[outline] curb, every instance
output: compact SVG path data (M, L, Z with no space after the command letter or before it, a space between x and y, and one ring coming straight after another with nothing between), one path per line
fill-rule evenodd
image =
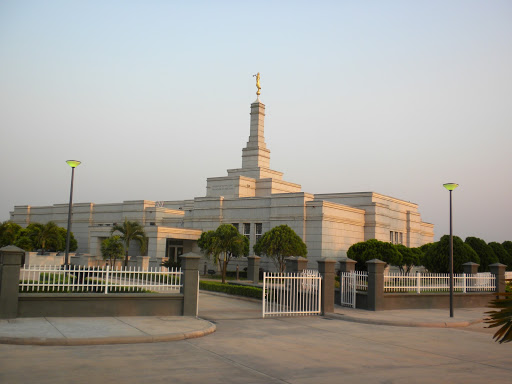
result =
M54 346L73 346L96 345L119 344L128 344L151 343L175 341L202 337L210 334L216 332L216 327L213 323L209 322L210 326L202 330L182 333L174 333L162 335L145 336L112 337L90 338L42 338L32 337L26 338L0 337L0 344L23 345Z
M467 327L471 325L483 322L483 319L479 319L470 321L452 322L419 322L409 321L389 320L367 319L349 316L340 314L332 313L328 313L323 316L325 317L345 321L377 325L397 326L402 327L415 327L438 328L460 328Z

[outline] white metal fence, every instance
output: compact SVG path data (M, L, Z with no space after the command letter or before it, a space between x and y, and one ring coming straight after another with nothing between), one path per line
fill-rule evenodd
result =
M102 293L144 291L149 291L163 293L179 293L182 286L182 273L180 269L171 269L164 271L159 268L151 268L143 270L139 267L120 268L112 269L108 266L104 268L99 267L91 268L70 265L65 271L62 266L24 266L20 269L20 292L81 292Z
M411 292L415 293L428 292L442 292L449 291L450 287L450 274L428 273L419 273L411 274L389 273L384 275L384 292ZM453 284L455 292L460 292L464 293L482 291L494 291L496 286L495 283L495 276L489 273L474 274L466 274L454 274Z
M340 273L340 305L345 306L356 308L356 291L367 291L368 287L368 276L367 272L363 271L355 271L351 272L344 272Z
M267 316L293 316L316 315L321 314L321 277L316 270L316 273L280 273L264 272L263 279L263 289L262 312L263 318Z

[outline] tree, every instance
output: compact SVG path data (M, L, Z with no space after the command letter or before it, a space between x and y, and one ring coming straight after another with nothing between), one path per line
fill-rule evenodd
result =
M254 252L259 256L264 255L272 259L276 267L280 272L284 272L285 268L285 258L292 256L298 256L307 257L307 247L303 240L296 234L294 230L287 225L280 225L265 233L253 247Z
M0 226L0 248L9 245L14 245L22 229L22 227L17 224L10 221L4 221Z
M507 251L511 258L512 258L512 241L504 241L502 244L503 248Z
M487 312L489 318L484 321L490 324L488 328L501 327L494 335L493 338L500 343L512 341L512 293L507 293L503 294L500 294L505 296L505 298L491 301L490 305L491 307L499 310Z
M512 257L506 250L503 246L503 245L497 242L491 242L487 245L492 248L493 251L498 258L499 262L507 266L506 270L512 270Z
M402 257L401 265L399 265L400 272L409 274L412 268L412 267L421 265L421 262L423 254L419 248L409 248L400 244L394 245L400 253Z
M131 241L136 241L139 245L141 254L144 254L147 249L147 237L144 230L143 226L139 223L135 221L128 221L125 217L125 221L121 225L117 224L112 227L111 234L117 231L121 234L120 237L124 244L125 250L125 257L124 266L126 267L128 264L128 254Z
M380 241L375 239L371 239L364 242L355 243L348 249L347 254L348 257L356 261L356 270L367 270L366 262L373 259L378 259L387 263L388 264L400 267L403 263L402 255L394 245L390 243Z
M475 237L466 237L465 243L469 245L478 255L480 259L480 265L478 270L481 272L489 272L489 265L498 262L498 258L495 254L491 247L483 240L479 238Z
M225 283L227 266L231 258L249 255L249 241L245 236L241 235L233 225L229 224L222 224L214 231L203 232L198 242L198 245L203 253L208 257L214 257L214 262L220 266L222 278L222 283Z
M439 242L435 242L432 246L428 248L423 260L423 264L428 271L434 273L449 273L450 245L450 235L444 235ZM478 255L469 245L465 243L457 236L453 236L453 269L454 273L462 273L463 269L462 264L469 262L480 264L480 260Z
M116 259L120 259L123 257L124 249L124 244L119 235L114 235L102 241L101 246L101 251L103 259L106 260L108 259L111 266L114 267Z
M31 252L34 248L34 246L29 236L23 235L25 236L22 236L18 237L14 244L16 246L26 251L27 252Z

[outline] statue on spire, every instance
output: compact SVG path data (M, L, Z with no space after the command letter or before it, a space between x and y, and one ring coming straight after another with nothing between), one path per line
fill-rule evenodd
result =
M258 96L258 98L261 93L260 78L260 74L259 72L255 75L252 76L255 77L256 77L257 96Z

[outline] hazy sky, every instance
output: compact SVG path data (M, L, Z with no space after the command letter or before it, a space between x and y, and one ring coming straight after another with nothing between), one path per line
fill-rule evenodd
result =
M128 200L174 200L206 195L206 177L226 176L226 169L241 167L241 152L248 138L250 103L256 99L253 74L261 72L262 102L266 104L265 139L271 152L271 168L284 172L284 180L302 184L303 191L313 193L372 191L418 203L423 220L435 224L436 239L448 232L449 194L441 184L454 181L461 185L454 192L454 231L459 237L476 236L491 241L512 240L512 1L156 1L0 1L0 220L7 220L14 205L48 205L68 202L71 171L65 161L72 158L83 161L75 173L75 202L107 203Z

